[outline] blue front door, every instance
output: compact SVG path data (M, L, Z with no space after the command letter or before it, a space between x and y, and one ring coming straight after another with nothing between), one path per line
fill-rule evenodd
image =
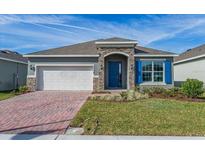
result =
M121 88L122 86L122 62L120 61L109 61L108 64L108 87L111 88Z

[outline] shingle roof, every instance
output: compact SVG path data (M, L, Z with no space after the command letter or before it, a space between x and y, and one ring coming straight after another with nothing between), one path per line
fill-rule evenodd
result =
M81 43L72 45L56 48L45 50L31 53L28 55L83 55L81 54L96 55L97 53L97 49L95 43L95 41L99 41L97 40L93 41L85 42Z
M176 62L183 60L184 60L198 56L203 55L205 54L205 44L203 45L202 45L198 47L191 49L188 50L181 54L173 60Z
M95 42L132 42L136 40L125 39L123 38L114 37L112 38L95 40L81 43L80 43L72 45L56 48L46 50L35 52L28 54L29 55L96 55L97 53L97 48ZM145 54L174 54L172 53L163 51L154 49L137 46L136 47L136 53Z
M135 49L136 49L135 52L136 56L138 54L145 54L160 55L172 55L175 53L160 50L155 49L151 48L144 47L140 46L136 46Z
M0 50L0 58L3 58L16 61L27 63L28 62L27 58L24 57L20 54L19 53L8 50Z

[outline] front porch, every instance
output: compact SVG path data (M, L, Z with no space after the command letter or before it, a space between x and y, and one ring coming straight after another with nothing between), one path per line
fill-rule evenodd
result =
M134 52L133 48L100 48L99 51L99 56L100 54L98 61L99 68L98 85L98 90L96 91L101 91L120 90L125 90L134 89L135 85L135 76L134 65L135 63Z

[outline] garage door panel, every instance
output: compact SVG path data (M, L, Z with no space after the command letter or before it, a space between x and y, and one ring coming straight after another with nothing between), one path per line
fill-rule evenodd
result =
M38 78L39 82L38 89L41 90L92 90L93 88L93 68L91 67L40 67L39 70L39 76Z

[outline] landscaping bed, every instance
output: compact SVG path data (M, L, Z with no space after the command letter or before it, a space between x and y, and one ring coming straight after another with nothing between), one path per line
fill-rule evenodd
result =
M205 136L205 102L197 102L193 103L185 101L181 101L164 99L149 98L149 99L138 100L133 102L120 102L122 103L88 100L87 102L81 109L75 118L72 120L71 125L73 127L83 127L86 135L144 135L177 136Z
M196 102L205 102L205 98L203 97L196 98L192 98L184 96L164 96L160 94L156 94L151 97L155 98L170 99L172 99L182 101L188 101L193 103Z

